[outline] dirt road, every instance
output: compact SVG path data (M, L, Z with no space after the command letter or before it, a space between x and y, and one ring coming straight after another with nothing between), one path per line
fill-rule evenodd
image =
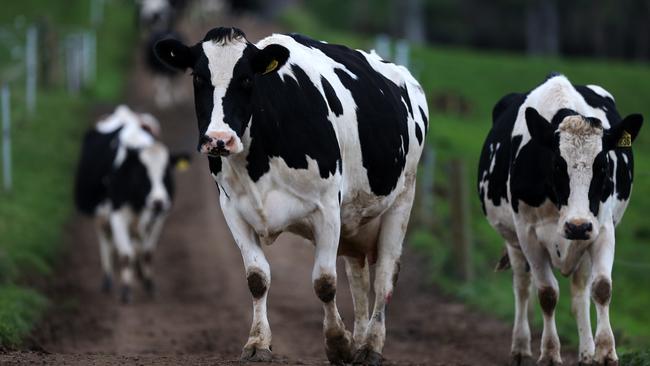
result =
M177 193L175 205L163 233L155 259L155 267L158 292L154 300L147 298L141 290L136 291L133 305L120 306L116 292L110 296L100 293L100 269L96 240L90 221L80 217L72 218L66 229L68 250L57 274L48 281L48 292L54 299L53 307L34 337L33 343L44 351L20 351L0 355L1 364L135 365L218 365L237 364L241 348L247 339L252 313L252 301L247 287L241 258L218 207L218 192L209 174L205 159L195 155L190 170L177 175ZM439 296L434 288L426 284L425 265L407 247L397 290L387 318L388 334L384 355L389 365L498 365L506 362L509 351L510 326L469 310L465 306ZM273 350L278 364L327 365L324 352L322 330L322 309L309 281L314 256L312 246L297 237L283 236L266 250L273 270L269 301L269 317L273 334ZM156 110L152 105L149 79L137 56L126 102L137 110L152 111L162 121L165 141L175 150L195 151L197 128L191 99L170 110ZM344 269L340 266L337 300L348 328L352 325L352 307ZM253 41L270 32L270 28L250 21L234 23L244 29ZM188 76L178 82L186 88L191 84ZM98 114L108 108L98 107Z

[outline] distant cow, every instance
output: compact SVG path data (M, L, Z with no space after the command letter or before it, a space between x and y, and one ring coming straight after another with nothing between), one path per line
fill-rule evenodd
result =
M242 355L243 360L268 360L271 355L271 332L267 318L266 301L271 279L270 267L261 246L271 244L280 233L287 231L303 236L315 243L315 261L312 274L313 288L323 304L327 358L334 364L353 361L360 364L380 364L385 338L385 312L394 290L402 247L414 195L416 171L427 127L428 112L424 91L406 68L386 62L376 55L318 41L299 35L273 35L253 44L248 42L243 32L234 28L214 28L192 48L173 40L158 42L156 52L163 61L180 69L192 68L199 133L198 150L208 156L210 170L219 187L221 208L243 257L249 287L254 303L253 324ZM335 299L337 278L336 267L337 254L345 257L355 308L354 337L347 331L338 312ZM372 316L368 318L369 265L376 263L375 300Z
M125 106L119 106L114 113L98 122L95 127L86 133L77 170L75 189L75 203L81 212L95 218L102 266L104 274L103 289L108 292L112 287L113 253L116 252L122 283L122 302L130 301L132 281L135 271L143 281L147 291L152 295L153 285L151 263L154 250L166 216L171 206L174 189L171 169L180 157L170 155L166 147L157 140L160 130L157 120L152 115L135 113Z
M181 13L186 4L186 0L136 0L137 10L137 17L138 23L142 28L150 30L163 30L173 28Z
M492 128L483 146L478 175L479 195L489 222L505 239L509 261L513 269L516 312L512 343L513 364L519 365L531 363L530 335L527 310L531 273L543 312L544 324L539 363L545 365L561 365L560 345L554 319L554 312L559 294L557 281L553 274L553 268L558 268L564 276L571 276L572 300L580 337L579 357L581 364L617 365L614 338L608 316L612 290L612 270L615 243L614 228L621 220L630 196L633 174L633 159L631 146L642 125L642 116L635 114L622 119L617 111L613 96L602 88L594 85L583 86L573 85L562 75L553 74L543 83L528 93L506 95L494 107ZM594 343L589 316L590 294L595 303L598 316Z

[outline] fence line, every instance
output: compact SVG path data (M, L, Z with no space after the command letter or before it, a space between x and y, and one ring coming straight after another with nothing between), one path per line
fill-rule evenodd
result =
M38 71L39 63L46 62L51 65L54 61L52 55L48 56L47 52L39 52L39 33L48 34L47 24L25 26L25 20L24 16L18 16L13 26L0 27L0 42L10 52L13 64L2 70L2 82L0 94L0 103L2 118L2 155L3 187L6 192L11 191L13 185L12 178L11 141L11 84L25 76L25 116L29 118L33 117L37 111L38 86L39 78ZM64 84L69 93L75 95L79 93L82 88L89 87L95 82L97 73L97 42L95 29L68 34L60 47L44 45L62 51L56 55L64 60ZM96 29L103 21L105 0L88 0L90 4L90 22ZM43 72L46 81L50 73L46 68ZM42 41L48 40L46 35ZM45 57L45 61L38 58Z

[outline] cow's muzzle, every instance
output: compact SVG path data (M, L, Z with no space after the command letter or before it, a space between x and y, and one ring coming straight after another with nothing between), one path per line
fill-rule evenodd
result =
M236 153L239 149L238 144L239 139L233 132L209 132L202 136L199 145L199 152L206 155L214 157L228 156L232 153Z
M593 226L591 222L580 220L572 220L565 223L563 228L564 232L564 237L569 240L589 240L593 231Z

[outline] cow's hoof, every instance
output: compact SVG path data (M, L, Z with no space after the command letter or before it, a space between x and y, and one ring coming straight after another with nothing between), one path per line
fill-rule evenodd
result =
M240 357L240 360L246 362L268 362L272 361L272 353L270 349L262 348L258 348L254 347L250 347L244 348Z
M510 366L534 366L535 362L531 355L515 354L513 354L511 357Z
M331 336L326 336L326 355L331 364L337 365L341 365L348 363L352 360L353 339L351 333L345 329L343 333Z
M607 358L601 362L594 362L593 366L594 365L599 366L618 366L619 364L618 360L610 359L611 358Z
M355 354L353 361L353 365L374 366L378 366L382 364L383 358L381 354L373 350L366 345L358 350Z
M102 279L101 286L101 291L106 294L108 294L112 291L113 283L112 279L109 275L105 275Z
M120 297L122 304L130 304L132 301L132 292L130 287L128 286L122 286Z
M155 295L155 285L152 279L148 278L146 280L145 278L143 284L145 290L150 297L154 297Z
M540 366L562 366L563 364L561 360L554 360L553 358L549 357L542 357L538 360L537 365Z

